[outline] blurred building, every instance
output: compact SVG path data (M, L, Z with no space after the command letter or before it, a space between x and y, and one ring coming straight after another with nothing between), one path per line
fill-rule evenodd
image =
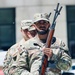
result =
M60 3L61 6L63 6L63 9L62 9L60 14L57 20L55 34L53 34L57 37L62 39L68 46L70 51L73 58L75 58L75 33L74 34L75 30L75 0L0 0L0 49L2 50L6 50L15 43L19 41L22 38L20 30L20 24L21 20L28 19L32 19L34 14L40 12L45 12L49 14L51 11L52 13L52 14L50 18L50 22L52 23L54 13L54 9L56 8L57 3Z

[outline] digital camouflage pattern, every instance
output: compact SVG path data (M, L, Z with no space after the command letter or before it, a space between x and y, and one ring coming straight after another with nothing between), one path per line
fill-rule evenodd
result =
M16 49L11 48L13 49L11 51L9 50L6 57L7 57L9 58L5 60L4 65L4 71L5 75L39 75L41 65L42 65L43 58L44 52L43 54L42 49L45 45L45 43L42 43L39 39L37 35L33 38L31 39L30 39L24 43L24 44L20 46L20 49L16 48ZM62 70L66 70L70 69L72 61L71 62L71 58L69 54L68 55L68 51L65 47L65 45L60 39L56 38L56 41L51 45L52 51L53 49L53 54L52 58L48 58L48 65L46 69L45 75L60 75L61 71Z

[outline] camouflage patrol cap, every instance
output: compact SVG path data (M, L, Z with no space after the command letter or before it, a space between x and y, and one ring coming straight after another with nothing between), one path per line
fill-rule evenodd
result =
M30 30L28 29L33 30L36 28L32 27L33 23L32 20L22 20L21 23L21 28L23 29L27 29Z
M37 13L34 15L34 19L33 22L36 22L42 20L49 21L49 18L47 13Z

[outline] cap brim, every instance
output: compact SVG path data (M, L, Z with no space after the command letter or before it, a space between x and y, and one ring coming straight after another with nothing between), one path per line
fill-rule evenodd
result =
M28 30L30 31L35 30L37 29L34 27L30 27Z
M26 26L22 27L22 29L28 29L29 27L30 26Z
M36 22L37 22L41 20L49 21L49 20L44 18L40 18L33 21Z

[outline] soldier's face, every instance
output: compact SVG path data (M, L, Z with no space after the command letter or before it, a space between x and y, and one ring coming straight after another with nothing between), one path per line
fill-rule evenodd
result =
M28 31L28 29L24 29L26 30L21 30L22 34L25 39L29 39L35 36L37 32L35 31L37 30Z
M28 34L28 29L21 29L22 34L24 39L27 39L25 40L29 39L28 35L27 32Z
M49 28L50 24L49 22L44 20L39 20L41 21L35 22L36 29L39 30L47 30Z

